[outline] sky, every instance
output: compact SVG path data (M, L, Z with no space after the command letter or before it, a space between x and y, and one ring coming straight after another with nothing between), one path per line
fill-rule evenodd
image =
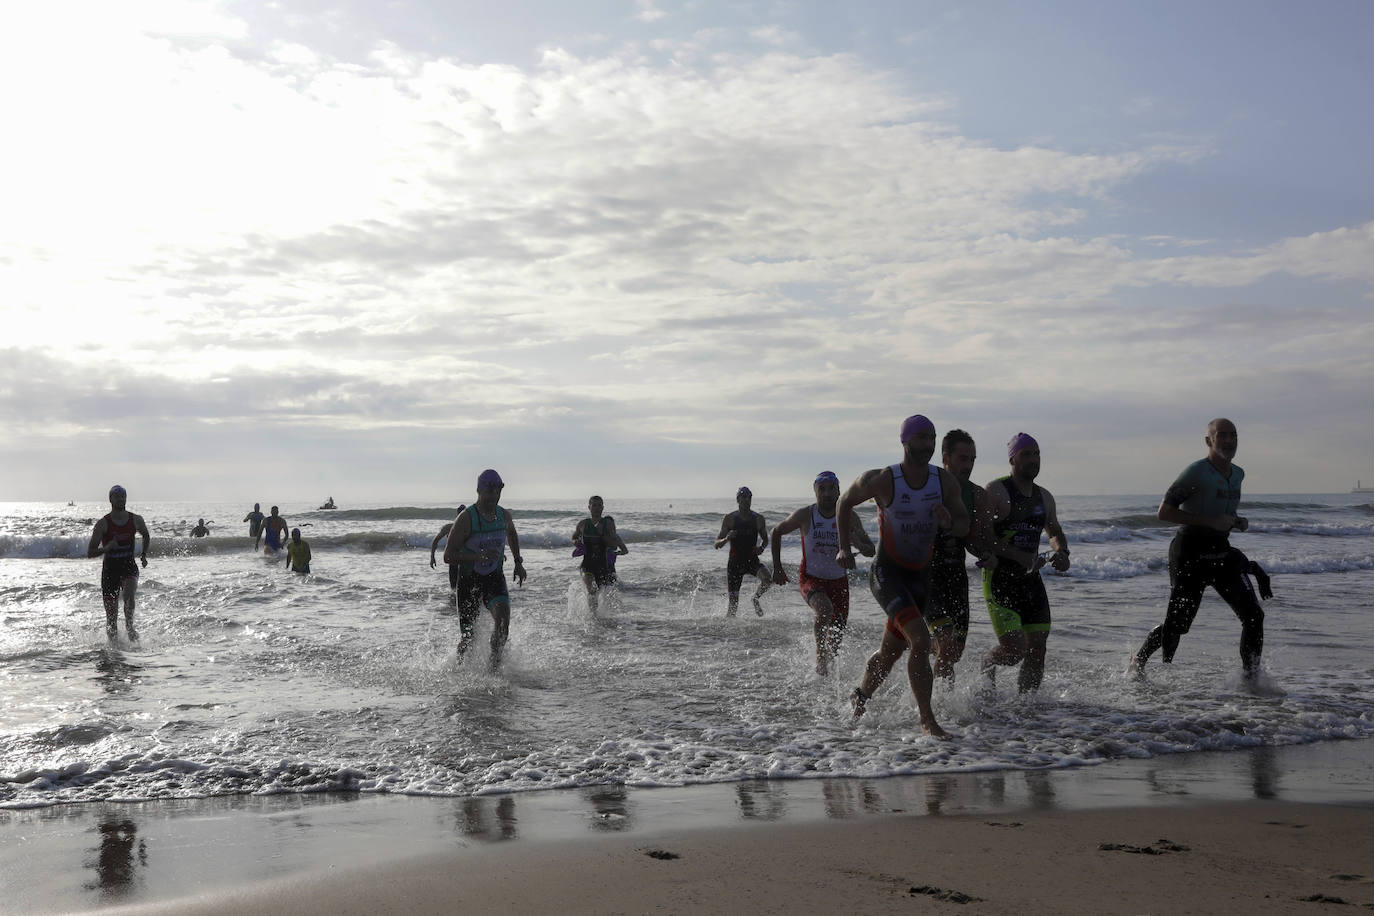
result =
M1186 463L1203 456L1205 424L1218 415L1237 422L1247 492L1339 492L1374 477L1374 290L1373 5L1351 2L823 2L350 0L47 2L0 12L5 143L0 144L0 500L99 500L115 481L139 499L373 502L467 500L483 467L499 469L511 498L729 496L743 483L762 495L805 495L819 469L850 477L901 458L898 427L913 412L978 440L980 482L1006 473L1006 441L1025 430L1042 444L1041 482L1059 494L1160 494Z

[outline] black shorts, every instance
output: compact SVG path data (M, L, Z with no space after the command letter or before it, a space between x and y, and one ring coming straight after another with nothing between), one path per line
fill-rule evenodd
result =
M937 560L930 565L930 605L926 618L932 631L937 632L951 628L956 636L961 639L967 636L970 622L969 583L967 570L963 562L941 562Z
M1008 561L992 571L983 570L983 589L995 635L1000 638L1014 631L1035 632L1049 632L1051 628L1051 613L1043 579L1039 572L1028 573L1019 564Z
M584 555L580 568L583 575L590 576L595 586L606 586L616 582L616 574L606 561L604 552L602 552L600 562L596 561L589 555Z
M751 554L749 556L736 558L732 555L727 566L727 591L732 594L739 592L745 575L759 575L762 565L757 555Z
M116 596L120 594L125 580L129 578L137 579L139 575L139 570L137 562L133 556L120 558L106 559L102 565L101 586L102 596Z
M448 575L451 589L457 589L459 578L460 564L448 564Z
M894 618L906 609L914 608L923 618L928 608L930 595L930 570L928 566L917 569L906 568L880 557L873 562L870 571L870 590L889 618Z
M459 616L460 631L466 635L470 635L474 628L480 608L484 606L489 609L500 599L505 598L508 604L508 593L503 569L498 569L490 573L480 574L467 570L459 574L456 587L457 605Z

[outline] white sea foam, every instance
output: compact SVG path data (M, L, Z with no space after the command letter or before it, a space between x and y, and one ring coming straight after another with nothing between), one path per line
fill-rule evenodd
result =
M449 796L606 784L661 786L710 782L1081 766L1111 759L1374 736L1374 679L1367 662L1374 639L1351 600L1374 585L1374 538L1281 531L1283 506L1254 513L1252 531L1232 539L1276 577L1265 663L1283 697L1254 696L1238 681L1235 619L1210 593L1171 667L1153 662L1143 684L1120 675L1125 657L1159 619L1167 588L1167 529L1073 539L1072 518L1127 518L1149 509L1061 497L1059 512L1071 531L1073 567L1067 575L1046 574L1055 620L1045 684L1037 696L1017 695L1014 672L1004 672L995 698L976 690L978 656L993 641L974 575L971 635L956 687L937 691L936 714L959 738L946 744L921 735L901 664L854 725L846 702L884 623L861 572L853 579L851 622L834 677L816 678L809 612L792 583L766 594L762 619L744 602L739 618L724 618L724 555L709 544L728 503L612 507L623 531L640 533L618 565L624 585L605 594L593 618L565 538L581 509L576 505L516 509L530 581L511 588L512 638L501 670L487 670L490 615L481 613L474 650L460 664L453 655L457 628L443 567L430 570L428 549L440 511L358 510L352 519L297 511L314 549L313 575L299 578L253 554L237 523L241 506L216 513L217 535L200 543L159 537L139 590L140 644L106 647L97 588L99 561L49 559L53 543L84 554L85 536L39 534L52 518L8 519L6 538L29 539L21 553L0 564L0 693L7 713L0 739L0 806L243 793L358 791ZM790 537L782 559L793 578L800 551ZM793 502L755 500L772 519ZM1357 529L1355 524L1334 507L1332 525ZM160 513L195 518L197 506Z

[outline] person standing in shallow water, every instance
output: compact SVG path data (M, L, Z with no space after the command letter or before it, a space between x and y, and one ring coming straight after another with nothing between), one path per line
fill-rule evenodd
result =
M789 581L781 561L781 538L793 531L801 531L803 555L799 571L799 585L802 596L813 611L813 623L816 646L816 674L827 677L839 648L848 621L850 600L848 574L836 561L839 545L837 504L840 492L839 479L833 471L822 471L813 482L815 503L797 510L774 528L770 541L773 563L773 582L779 586ZM860 552L868 558L874 555L875 547L854 511L846 519L852 540L858 544Z
M1048 559L1039 554L1042 532L1048 534L1053 552L1048 561L1060 573L1070 569L1068 541L1057 518L1056 505L1050 492L1033 483L1040 470L1041 454L1035 438L1020 432L1007 443L1011 475L987 483L986 492L993 537L989 547L999 561L995 568L984 568L982 574L984 594L998 644L983 656L982 671L991 681L998 666L1021 666L1017 682L1021 693L1037 690L1043 679L1047 642L1051 627L1051 613L1044 582L1039 571Z
M275 555L284 547L288 532L288 525L286 520L278 514L280 509L276 506L271 506L269 517L265 520L263 532L265 544L265 550L270 551Z
M287 545L287 567L291 572L303 575L310 573L311 550L308 542L302 538L300 528L292 528L290 540Z
M510 512L499 505L504 484L498 472L487 468L477 479L477 501L458 515L450 532L444 558L446 563L460 566L456 591L460 633L457 655L461 659L469 648L474 636L479 607L484 605L491 614L494 624L491 640L491 669L499 668L504 648L509 638L510 599L504 577L505 547L510 546L514 562L513 579L522 585L527 576L522 560L517 532Z
M580 569L582 579L587 592L589 609L593 615L597 614L600 589L617 581L611 561L611 556L621 556L628 553L628 548L618 534L613 517L603 516L604 502L602 497L593 495L588 502L589 517L580 521L576 527L572 537L573 545L583 554Z
M952 737L936 722L932 705L933 675L929 659L931 640L926 618L930 602L929 565L937 532L946 531L960 538L968 533L969 520L957 482L945 469L928 463L935 452L936 432L930 420L919 414L905 419L898 434L904 456L898 464L865 472L841 495L836 512L843 518L870 498L878 505L880 534L877 557L870 569L870 589L888 618L879 648L868 661L862 683L852 694L855 719L863 715L867 704L903 652L908 652L908 679L917 704L923 732L943 740ZM848 526L840 527L837 563L848 570L855 566Z
M1163 647L1163 661L1171 664L1182 635L1188 632L1197 613L1205 587L1210 586L1226 601L1241 622L1240 653L1245 677L1253 681L1259 670L1263 644L1263 611L1245 576L1255 566L1229 544L1230 531L1246 532L1249 520L1238 514L1244 470L1232 461L1238 449L1238 431L1230 419L1216 418L1209 423L1204 439L1208 455L1187 466L1165 493L1157 513L1159 520L1180 525L1169 549L1170 594L1164 622L1151 631L1131 661L1129 671L1139 676L1153 653ZM1268 577L1258 571L1263 590L1268 591Z
M252 511L245 515L243 521L250 523L248 536L253 538L255 549L259 546L264 519L265 517L260 510L260 503L255 503Z
M111 641L117 637L119 608L122 598L127 638L134 642L139 638L134 626L135 597L139 576L139 565L135 561L135 536L142 538L142 548L137 560L146 568L150 534L142 517L126 511L127 493L122 486L116 485L108 492L112 511L96 522L88 547L87 557L103 556L101 590L106 619L107 636Z
M755 576L759 582L752 600L757 616L764 614L760 599L772 584L771 571L757 559L769 542L766 522L761 514L752 511L752 493L746 485L737 489L737 510L725 515L713 548L719 549L728 544L730 548L727 564L727 585L728 601L727 616L732 617L736 615L742 582L746 574Z
M931 610L929 621L935 640L935 676L953 682L956 664L964 652L970 623L969 582L966 564L966 554L974 555L978 568L994 569L998 561L988 548L990 515L985 489L970 481L976 458L976 446L972 437L961 428L946 432L941 444L942 466L959 484L961 498L970 517L969 534L965 537L956 537L945 531L937 535L931 566Z

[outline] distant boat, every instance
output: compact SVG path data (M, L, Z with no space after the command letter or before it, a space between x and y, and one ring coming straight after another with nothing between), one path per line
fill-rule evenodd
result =
M331 495L325 503L320 506L318 510L332 510L337 508Z
M1374 487L1369 487L1367 488L1362 486L1361 481L1357 480L1357 486L1350 491L1353 494L1374 493Z

